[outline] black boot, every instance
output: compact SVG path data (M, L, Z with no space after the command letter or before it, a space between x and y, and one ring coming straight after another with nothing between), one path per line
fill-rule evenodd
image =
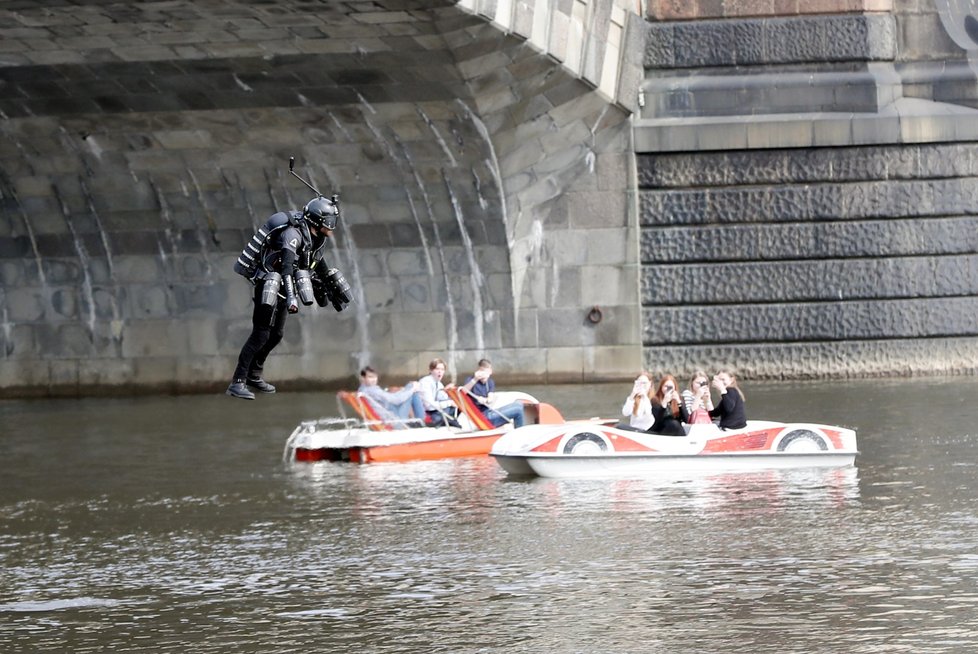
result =
M229 386L226 391L227 395L241 399L254 400L255 396L246 386L244 379L235 379Z
M254 378L250 377L246 379L246 385L251 387L262 393L275 393L277 388L264 380L260 377Z

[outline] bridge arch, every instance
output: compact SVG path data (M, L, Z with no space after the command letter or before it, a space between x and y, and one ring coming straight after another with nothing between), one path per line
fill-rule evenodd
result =
M96 4L45 2L1 10L5 51L1 53L0 248L0 387L13 394L77 394L102 389L193 390L224 382L250 326L249 295L230 265L256 226L275 210L302 205L311 194L287 173L287 160L325 193L339 192L345 216L331 255L357 288L357 304L341 314L304 310L269 364L269 373L288 383L339 384L368 362L392 378L416 376L431 356L445 356L464 373L481 356L492 356L501 375L530 380L578 380L620 376L639 362L637 258L629 121L628 81L637 82L634 65L619 46L614 87L591 79L599 48L587 39L574 41L590 51L575 69L517 31L503 29L476 6L460 7L451 2L346 3L281 2ZM612 12L593 12L588 29L606 34ZM600 324L586 319L593 306L602 307Z

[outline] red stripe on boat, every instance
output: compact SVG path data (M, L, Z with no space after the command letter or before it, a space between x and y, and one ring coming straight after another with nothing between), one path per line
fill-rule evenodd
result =
M654 449L619 434L604 431L604 435L609 438L615 451L623 452L626 451L658 451Z
M556 452L559 444L565 433L562 433L554 438L532 449L531 451L538 452Z
M832 444L835 449L843 449L844 447L842 440L841 432L833 430L827 429L822 429L823 433L829 438Z
M779 428L733 435L718 439L706 441L703 453L728 452L770 449L774 439L781 430L780 426Z

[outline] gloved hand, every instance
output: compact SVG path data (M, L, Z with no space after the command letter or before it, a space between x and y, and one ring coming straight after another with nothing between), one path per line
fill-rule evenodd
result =
M346 305L353 301L350 285L340 271L334 268L330 268L327 272L324 280L327 293L329 300L337 312L342 311Z

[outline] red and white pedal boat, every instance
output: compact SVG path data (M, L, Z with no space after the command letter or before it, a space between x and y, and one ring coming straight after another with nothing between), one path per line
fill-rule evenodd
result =
M400 422L384 422L366 399L360 393L342 392L337 394L341 417L334 417L303 421L293 431L286 443L284 457L286 461L346 461L362 463L421 460L486 455L499 437L513 428L508 424L496 428L471 405L471 399L459 397L457 388L448 393L459 404L461 428L445 426L406 426ZM551 406L521 392L501 392L496 394L495 404L499 406L514 401L523 401L528 422L563 422L562 416ZM356 417L347 418L344 411L351 408Z
M624 429L595 420L566 422L558 425L528 425L500 437L489 452L505 471L513 475L533 475L552 478L638 476L679 471L734 471L785 468L852 466L857 454L856 434L852 429L817 424L749 421L745 429L724 431L711 424L690 425L686 436L668 436Z
M364 463L448 458L480 455L485 455L500 436L504 434L508 427L485 431L466 431L446 426L399 429L377 431L358 419L324 418L301 422L289 437L286 446L285 459L299 461L345 461Z

